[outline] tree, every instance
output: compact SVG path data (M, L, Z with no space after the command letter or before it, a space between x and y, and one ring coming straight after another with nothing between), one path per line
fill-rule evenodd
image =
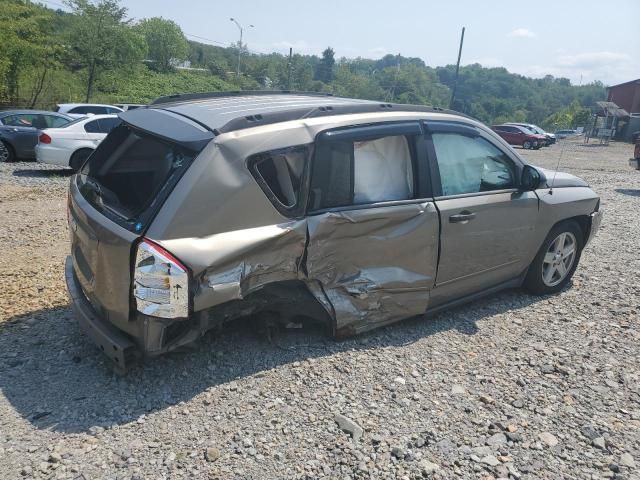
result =
M126 8L120 6L118 0L99 0L96 4L86 0L67 0L67 4L73 9L74 16L68 36L74 58L78 66L87 69L86 90L85 102L90 102L95 82L102 72L120 67L127 67L142 61L146 52L146 43L144 37L129 25L131 21L126 19Z
M320 61L316 67L314 79L321 81L325 83L331 83L334 78L334 71L333 71L335 64L335 54L334 50L330 47L329 47L323 51Z
M181 29L175 22L159 17L154 17L147 19L143 19L138 26L139 31L144 35L148 48L148 58L153 61L153 68L161 72L167 72L172 70L173 62L185 60L189 52L189 45Z
M52 11L24 0L5 0L0 9L0 44L2 48L0 55L0 98L5 96L11 101L17 103L19 94L19 82L20 72L27 67L48 62L51 58L53 51L59 49L50 42L53 19Z

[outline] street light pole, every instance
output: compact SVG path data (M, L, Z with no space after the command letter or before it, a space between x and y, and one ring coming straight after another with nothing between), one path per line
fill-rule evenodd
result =
M238 51L237 72L237 77L241 76L240 75L240 68L241 56L243 41L243 29L242 25L234 18L232 17L231 16L230 21L234 22L239 29L240 33L240 40L238 46ZM251 24L250 23L249 27L252 28L255 26Z

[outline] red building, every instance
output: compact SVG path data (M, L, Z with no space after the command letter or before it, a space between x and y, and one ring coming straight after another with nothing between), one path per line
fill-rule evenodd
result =
M614 103L626 111L629 115L618 122L616 136L617 139L631 141L634 132L640 131L640 78L620 84L608 87L608 101Z
M640 114L640 79L637 79L620 84L608 87L608 101L616 104L631 114Z

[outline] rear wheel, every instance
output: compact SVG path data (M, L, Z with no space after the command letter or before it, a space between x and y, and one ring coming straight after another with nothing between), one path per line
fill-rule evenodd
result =
M525 289L531 293L538 295L552 294L562 290L571 279L579 262L583 245L583 234L579 225L574 221L565 221L557 225L550 231L529 268L524 284Z
M77 172L82 166L87 159L94 151L90 149L80 149L73 154L70 159L69 164L70 168Z
M530 149L531 147L531 143L530 141L526 141L522 143L524 144L522 145L524 149Z
M11 146L4 141L0 141L0 163L5 162L13 162L15 159L15 154Z

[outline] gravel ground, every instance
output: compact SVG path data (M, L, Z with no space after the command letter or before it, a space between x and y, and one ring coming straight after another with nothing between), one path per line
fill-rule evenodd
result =
M571 287L556 296L535 298L518 291L506 292L426 320L413 319L339 343L314 330L277 332L271 341L244 324L216 336L208 335L193 352L167 356L137 367L125 378L115 376L100 352L80 333L65 296L62 262L69 248L64 211L68 174L33 163L0 164L0 405L0 478L122 479L215 478L499 478L640 479L640 411L639 298L640 174L627 166L631 145L615 143L607 147L571 144L564 152L560 168L586 178L601 196L605 217L600 234L586 250ZM563 148L558 145L542 150L521 152L533 163L553 169Z

